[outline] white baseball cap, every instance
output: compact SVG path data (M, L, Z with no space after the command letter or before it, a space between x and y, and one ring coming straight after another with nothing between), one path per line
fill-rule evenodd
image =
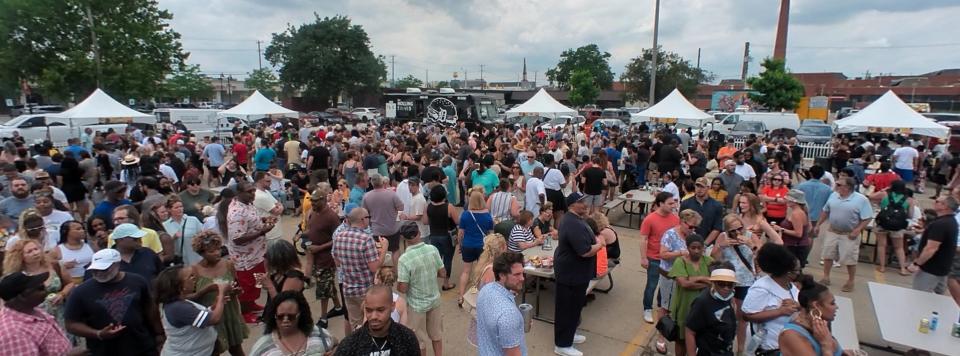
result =
M91 263L86 270L91 270L100 271L105 270L109 268L115 263L121 261L121 255L117 250L113 249L103 249L93 254Z

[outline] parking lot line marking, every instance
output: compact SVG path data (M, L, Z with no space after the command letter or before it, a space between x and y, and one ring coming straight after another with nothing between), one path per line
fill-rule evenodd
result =
M625 348L620 354L620 356L634 356L639 348L645 346L652 334L655 329L653 325L643 322L642 326L638 331L636 335L632 338Z
M874 278L875 282L883 284L886 284L885 277L885 273L880 272L875 269L874 270Z

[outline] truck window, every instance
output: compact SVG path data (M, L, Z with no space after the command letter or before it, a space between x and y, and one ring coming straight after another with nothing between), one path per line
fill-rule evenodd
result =
M732 114L728 116L723 120L722 124L727 125L733 125L739 122L739 115Z
M20 124L18 127L21 128L41 127L45 126L45 117L41 116L37 116L39 117L34 117L27 120Z
M52 127L59 126L66 126L66 124L61 122L51 122L46 125Z

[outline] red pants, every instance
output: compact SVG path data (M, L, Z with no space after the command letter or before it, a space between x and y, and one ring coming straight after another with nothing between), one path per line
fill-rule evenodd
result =
M262 262L249 270L236 270L237 282L242 291L242 293L238 296L238 300L245 310L247 305L254 304L261 294L261 289L256 287L256 281L254 277L254 273L266 273L265 264Z

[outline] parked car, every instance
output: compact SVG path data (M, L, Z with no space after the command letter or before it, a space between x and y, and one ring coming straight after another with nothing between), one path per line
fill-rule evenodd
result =
M629 123L631 117L629 112L626 112L619 109L611 108L603 109L600 117L603 119L619 119L625 123Z
M830 142L833 134L833 127L830 125L822 121L817 121L805 120L797 130L797 138L800 143L814 143L821 144Z
M765 123L760 121L739 121L732 129L729 136L733 138L746 138L751 134L755 134L762 137L767 130L767 127Z
M564 129L569 125L572 125L575 129L579 129L585 121L585 117L578 115L576 116L562 115L548 121L540 126L544 131L551 130L555 128Z
M548 121L549 118L538 116L525 116L520 118L514 125L516 129L520 129L526 127L531 130L535 128Z
M355 108L349 113L355 116L355 118L363 122L374 121L380 116L379 110L377 108L363 107Z

